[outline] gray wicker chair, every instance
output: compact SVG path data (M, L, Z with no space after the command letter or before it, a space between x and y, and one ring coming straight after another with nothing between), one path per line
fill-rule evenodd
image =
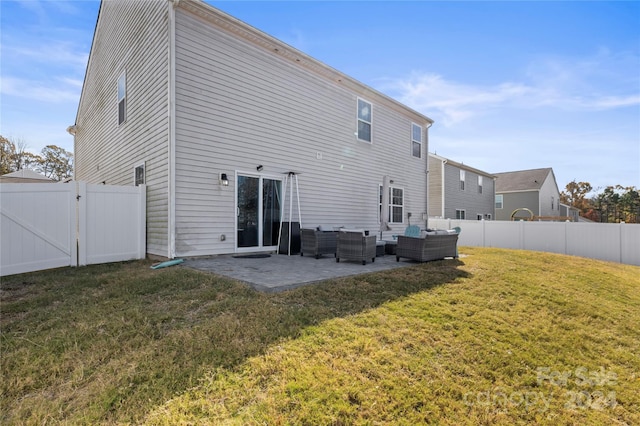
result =
M337 244L337 232L329 231L320 231L313 229L301 229L301 256L308 255L314 256L317 260L322 254L336 254Z
M427 235L419 238L403 236L398 236L396 252L396 260L398 261L402 257L423 262L443 259L447 257L458 258L457 247L458 233L446 233L448 234Z
M362 262L364 266L369 258L374 263L375 262L376 252L376 236L374 235L365 236L362 232L357 232L339 231L337 237L337 243L336 262L340 262L340 259L353 260Z

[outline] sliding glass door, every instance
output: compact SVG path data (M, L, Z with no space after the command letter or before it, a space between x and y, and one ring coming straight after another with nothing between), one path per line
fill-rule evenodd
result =
M238 175L237 190L237 249L266 248L275 248L277 244L281 210L281 193L282 181L259 176Z

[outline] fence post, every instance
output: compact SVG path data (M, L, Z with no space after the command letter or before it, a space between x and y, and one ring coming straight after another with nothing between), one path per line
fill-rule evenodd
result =
M482 247L486 247L486 222L488 221L483 220L482 223Z
M78 253L76 266L87 266L87 183L82 181L77 181L76 193L76 222L75 226L76 232L76 244Z
M138 258L143 260L146 256L146 185L138 186L139 190L138 199L138 212L139 216L138 227Z

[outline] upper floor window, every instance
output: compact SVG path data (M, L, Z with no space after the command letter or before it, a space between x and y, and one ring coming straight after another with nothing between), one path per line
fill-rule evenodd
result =
M465 170L460 170L460 188L461 190L465 190Z
M422 127L412 122L412 154L414 157L421 158L422 138Z
M358 128L357 135L358 139L363 141L370 142L372 141L372 104L363 100L359 98L357 104L358 110L357 114L358 120Z
M124 72L118 79L117 91L118 99L118 124L120 125L126 121L126 76Z
M499 194L495 195L495 208L498 209L502 209L503 207L503 196L502 194Z
M483 176L478 176L478 193L481 194L483 193Z

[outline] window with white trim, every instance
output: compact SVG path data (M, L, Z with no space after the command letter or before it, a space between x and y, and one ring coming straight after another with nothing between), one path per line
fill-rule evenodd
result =
M419 158L421 158L422 146L422 127L412 122L412 156Z
M503 196L502 194L499 194L495 195L495 208L498 209L502 209L503 207Z
M358 98L357 103L357 109L358 107L357 116L358 126L357 135L357 139L371 143L372 141L372 104L362 99Z
M118 110L118 125L120 125L126 121L126 74L123 72L119 78L117 86Z
M466 211L462 209L456 209L456 219L462 220L466 219Z
M404 194L402 188L394 187L389 187L390 194L389 195L389 223L403 223L404 213ZM383 211L382 210L382 185L379 186L379 212ZM379 216L379 222L381 219L381 213Z
M134 168L134 184L135 186L144 185L145 183L145 165L144 163L140 165L139 165Z
M478 176L478 193L481 194L483 193L483 176Z
M460 188L461 190L465 190L465 174L466 176L465 170L460 170Z

